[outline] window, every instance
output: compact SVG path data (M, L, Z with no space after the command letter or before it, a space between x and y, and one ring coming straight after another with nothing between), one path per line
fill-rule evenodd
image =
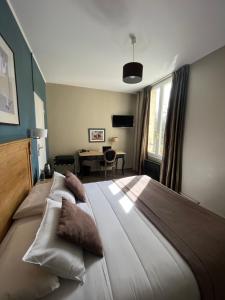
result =
M166 122L167 112L168 107L171 88L172 79L170 78L154 86L151 91L150 115L149 127L148 146L148 152L150 157L156 158L161 160L163 152L164 134Z

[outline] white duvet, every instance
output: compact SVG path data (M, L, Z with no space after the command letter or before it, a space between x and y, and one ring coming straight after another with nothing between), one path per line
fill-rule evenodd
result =
M85 255L86 279L83 286L77 285L74 281L62 280L60 288L44 299L48 300L110 300L108 299L118 300L200 300L199 290L195 278L187 264L170 244L162 235L134 206L127 196L111 181L85 184L86 194L102 240L104 251L104 258L100 259L87 253Z

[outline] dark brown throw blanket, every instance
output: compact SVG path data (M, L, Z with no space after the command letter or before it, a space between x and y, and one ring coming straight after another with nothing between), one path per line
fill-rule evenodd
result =
M135 202L136 207L153 223L177 250L189 265L193 272L198 283L201 295L201 299L206 300L225 300L225 219L214 214L182 196L174 192L147 176L135 176L116 180L114 181L128 196L131 200Z

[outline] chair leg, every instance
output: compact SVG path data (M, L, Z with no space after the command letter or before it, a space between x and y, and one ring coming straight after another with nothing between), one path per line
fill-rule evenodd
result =
M105 179L107 175L107 169L105 167Z

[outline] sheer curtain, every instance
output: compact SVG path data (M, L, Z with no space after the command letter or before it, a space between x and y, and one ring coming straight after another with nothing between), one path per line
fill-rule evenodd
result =
M190 68L189 65L185 65L173 73L172 85L166 123L164 139L164 145L163 156L161 166L160 182L179 193L181 188L182 166L183 135L184 130L184 126L186 105L188 85L189 71Z
M135 145L134 158L134 169L140 174L142 174L143 170L143 165L144 161L147 157L148 136L149 122L150 104L151 86L149 86L140 91L137 95L136 117Z

